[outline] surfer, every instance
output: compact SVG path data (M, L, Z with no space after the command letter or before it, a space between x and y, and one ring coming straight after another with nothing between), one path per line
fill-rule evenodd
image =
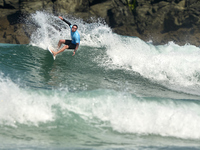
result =
M59 18L69 25L69 26L71 30L71 39L73 40L67 40L63 39L59 40L57 49L59 49L63 43L64 44L66 45L61 48L61 49L56 52L52 50L51 50L54 56L55 56L59 53L63 52L66 49L74 49L72 57L73 56L74 56L80 44L80 36L77 30L78 28L79 27L75 24L73 25L68 21L63 18L64 17L59 16Z

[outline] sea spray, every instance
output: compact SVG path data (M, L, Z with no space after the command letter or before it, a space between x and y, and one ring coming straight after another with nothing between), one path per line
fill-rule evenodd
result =
M50 14L43 12L41 12L37 11L37 12L31 15L30 18L31 22L33 22L32 26L33 25L37 27L35 31L32 33L31 38L30 44L45 49L49 46L47 45L54 45L58 43L58 38L59 40L62 36L69 37L69 32L67 35L67 32L63 32L62 30L67 28L67 26L63 26L59 27L57 25L59 24L59 18ZM57 21L58 23L56 23Z
M57 45L59 40L62 39L71 39L70 33L70 29L68 25L56 16L55 15L44 12L37 11L37 12L31 15L30 18L29 22L32 22L32 25L37 26L37 29L33 32L31 36L31 40L30 44L41 48L46 49L48 45L53 45L55 48ZM78 32L80 33L81 37L81 45L97 47L101 46L105 46L105 42L108 37L106 37L107 35L112 33L111 29L107 26L103 20L99 19L92 23L87 23L81 20L74 18L70 17L72 16L63 15L63 18L67 19L69 21L73 24L77 24L78 26Z

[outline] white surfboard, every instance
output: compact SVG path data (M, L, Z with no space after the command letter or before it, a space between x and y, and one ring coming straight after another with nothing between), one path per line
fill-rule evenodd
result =
M53 47L49 45L48 48L49 51L52 55L54 60L56 59L56 55L55 57L51 51L52 49L54 52L54 48Z

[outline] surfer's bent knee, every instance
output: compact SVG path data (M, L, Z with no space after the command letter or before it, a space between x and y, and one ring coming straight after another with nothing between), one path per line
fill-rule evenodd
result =
M70 47L67 45L65 45L64 48L67 49Z
M63 44L66 42L64 41L66 40L62 39L58 41Z

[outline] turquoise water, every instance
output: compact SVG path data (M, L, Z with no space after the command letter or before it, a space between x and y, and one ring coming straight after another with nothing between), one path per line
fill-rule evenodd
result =
M100 22L87 24L77 18L69 20L79 25L79 31L81 35L81 45L75 56L72 56L72 51L66 51L58 55L55 61L47 50L49 44L56 46L59 39L71 37L68 33L68 28L63 22L59 22L56 16L42 12L38 12L32 15L32 22L37 25L36 31L32 33L30 45L0 44L0 149L102 149L106 150L111 149L179 149L199 149L200 131L200 96L199 92L200 88L200 48L192 45L179 46L171 42L165 45L156 46L145 42L136 37L132 37L122 36L112 33L111 29L105 24ZM61 27L60 31L57 27Z

